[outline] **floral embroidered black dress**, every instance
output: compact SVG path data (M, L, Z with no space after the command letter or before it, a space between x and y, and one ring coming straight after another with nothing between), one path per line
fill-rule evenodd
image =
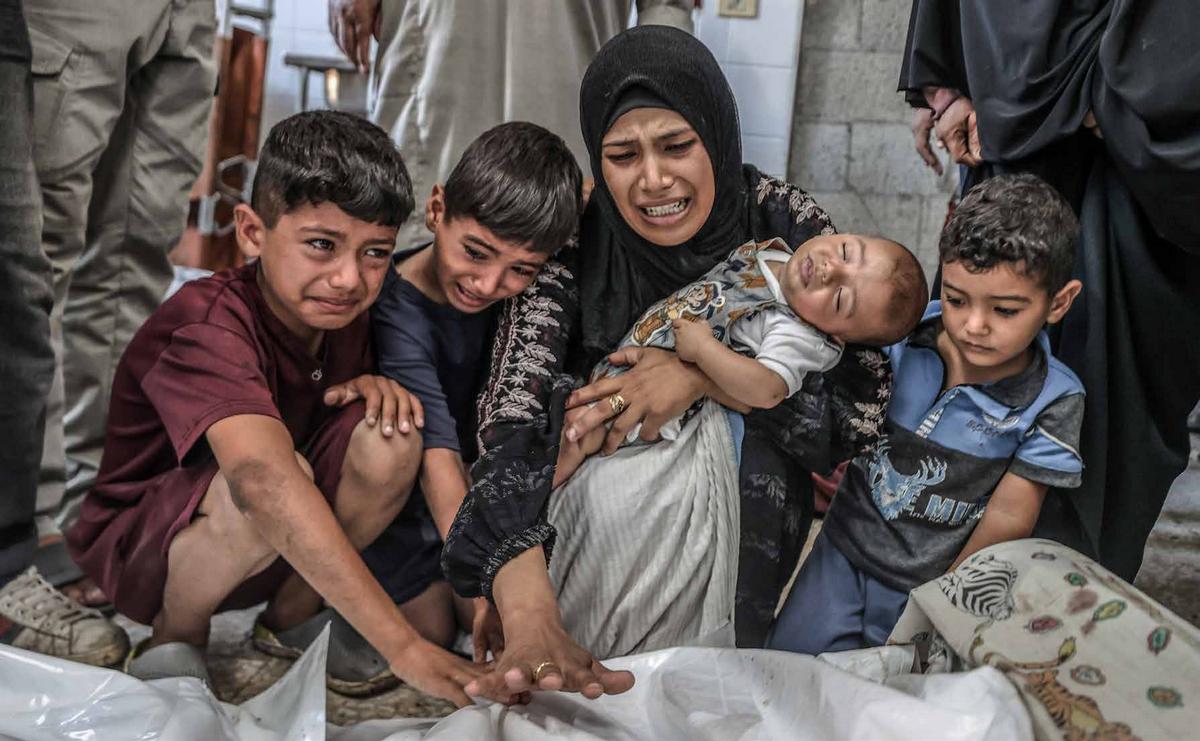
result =
M550 262L527 292L507 302L501 310L493 348L490 381L479 399L479 458L471 470L473 485L449 534L442 564L458 594L491 596L492 582L499 568L526 549L542 544L550 556L555 534L545 515L563 421L566 396L584 381L595 360L578 342L583 317L578 278L580 250L572 245ZM876 438L891 388L890 370L883 355L874 349L848 346L839 365L825 374L808 374L801 391L773 410L756 411L747 416L740 473L741 539L735 620L739 646L762 646L780 594L795 567L811 521L811 471L826 472ZM744 179L748 230L736 242L782 237L793 249L812 237L835 231L829 217L801 188L764 176L747 164L740 171Z

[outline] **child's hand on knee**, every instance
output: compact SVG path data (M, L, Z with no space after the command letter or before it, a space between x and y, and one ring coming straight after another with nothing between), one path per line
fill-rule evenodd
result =
M405 434L424 427L423 407L418 397L408 391L393 380L382 376L366 374L345 383L331 387L325 391L324 401L327 406L343 407L359 399L365 402L364 418L368 426L377 426L385 437L391 437L395 431Z

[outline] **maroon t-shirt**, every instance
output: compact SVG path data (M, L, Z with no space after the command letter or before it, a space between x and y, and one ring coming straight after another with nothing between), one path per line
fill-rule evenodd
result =
M248 265L187 284L148 319L131 341L116 370L111 396L106 442L97 482L82 505L80 520L68 536L73 555L86 561L108 561L132 528L177 530L188 505L190 479L212 474L212 454L204 435L211 424L233 415L258 414L280 419L291 434L297 450L303 450L309 438L334 410L322 404L325 389L371 371L368 315L360 316L342 330L327 332L315 358L269 309L256 282L257 265Z

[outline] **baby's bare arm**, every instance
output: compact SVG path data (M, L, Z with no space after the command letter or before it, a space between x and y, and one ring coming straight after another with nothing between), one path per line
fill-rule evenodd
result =
M787 385L783 378L756 360L739 354L715 338L710 327L706 323L675 319L673 323L677 352L681 358L695 364L721 393L713 396L723 403L722 395L730 398L742 405L753 408L773 408L789 395Z
M756 360L742 355L718 342L698 358L697 365L722 391L741 403L753 408L769 409L775 407L788 396L787 385L783 378Z
M756 360L742 355L715 340L712 345L699 354L695 362L700 369L723 394L748 407L768 409L777 405L788 396L787 385L783 378Z

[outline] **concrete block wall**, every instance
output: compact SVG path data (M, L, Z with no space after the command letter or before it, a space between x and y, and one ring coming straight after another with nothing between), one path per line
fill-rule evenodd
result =
M914 150L910 125L912 112L896 90L912 0L805 0L787 179L810 191L842 230L882 234L906 244L916 252L931 277L936 266L936 241L946 214L948 200L957 183L957 171L949 166L941 177L925 166Z

